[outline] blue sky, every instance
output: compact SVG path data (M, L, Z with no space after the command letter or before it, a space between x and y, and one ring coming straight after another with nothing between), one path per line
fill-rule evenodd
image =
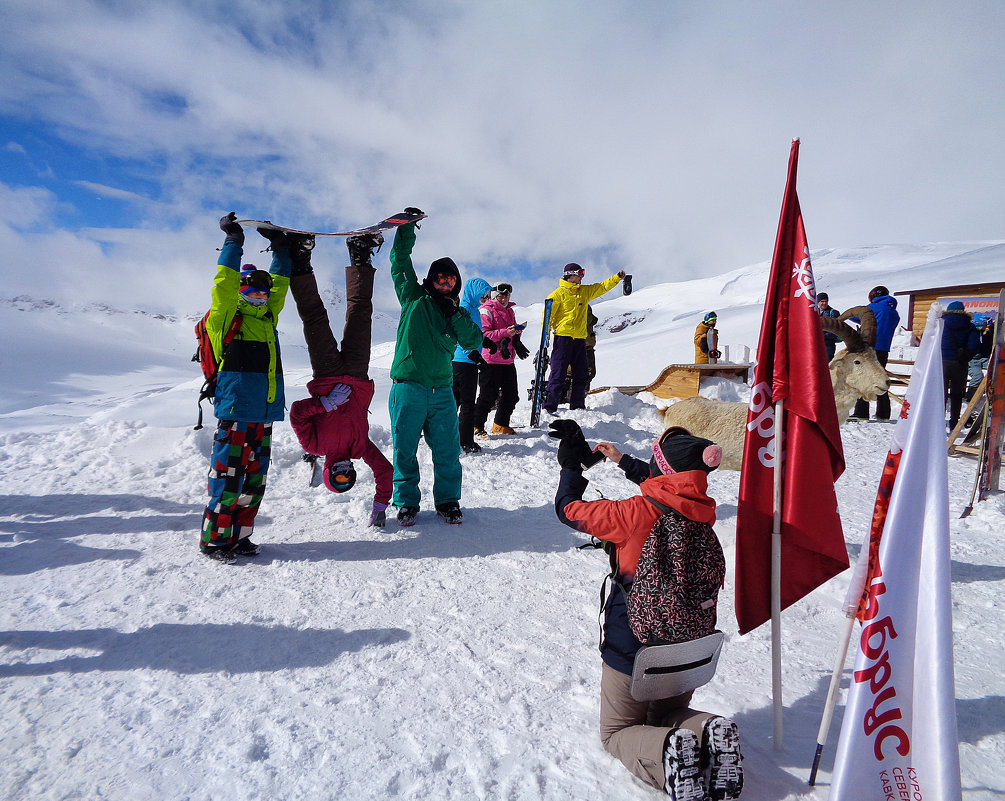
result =
M791 138L801 137L799 193L812 249L885 243L1005 239L1002 213L1005 5L999 2L691 3L468 2L441 0L411 2L161 2L149 5L93 0L65 3L0 0L6 43L0 54L0 237L10 258L31 263L34 269L5 288L5 294L59 295L68 261L110 279L73 289L73 296L188 310L204 304L207 268L220 239L214 221L226 211L306 227L357 227L413 204L430 213L416 249L417 268L450 254L466 274L524 283L524 296L544 295L567 260L587 265L589 280L625 268L641 283L707 276L770 258ZM177 272L177 284L152 296L136 270L151 262ZM334 242L314 258L340 265L344 251ZM381 285L377 306L394 304Z

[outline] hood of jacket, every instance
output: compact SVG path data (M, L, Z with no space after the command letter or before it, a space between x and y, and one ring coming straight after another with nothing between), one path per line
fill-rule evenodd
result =
M689 519L702 523L714 524L716 519L716 502L707 494L708 480L707 474L702 470L691 470L683 472L655 476L645 480L640 485L643 495L648 495L661 503L674 509Z
M942 318L946 327L956 331L960 331L964 330L968 327L973 327L971 315L964 310L948 310L943 313Z
M426 292L432 296L438 293L433 284L433 279L437 274L452 275L456 277L457 281L453 289L450 294L456 298L460 297L462 282L459 270L453 260L448 257L443 257L432 262L428 271L426 278L422 281L422 285Z
M482 297L491 292L492 286L486 281L479 277L473 277L464 284L460 300L460 306L468 310L473 320L478 321Z

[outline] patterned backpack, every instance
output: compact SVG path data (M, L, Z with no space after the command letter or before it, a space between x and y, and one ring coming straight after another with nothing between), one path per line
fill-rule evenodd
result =
M711 634L715 629L717 596L725 577L725 561L721 545L711 525L694 521L649 497L643 496L661 511L643 546L635 578L627 594L627 611L632 632L643 644L650 645L686 642Z

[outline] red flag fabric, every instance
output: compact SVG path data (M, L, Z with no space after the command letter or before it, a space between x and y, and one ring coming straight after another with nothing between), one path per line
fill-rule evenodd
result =
M792 142L788 174L760 332L741 471L737 518L735 578L735 609L741 635L750 631L771 618L771 544L774 508L774 471L780 464L783 470L781 522L781 608L785 608L849 566L833 484L845 469L835 403L819 319L811 261L796 190L799 139ZM778 442L774 403L784 401L783 440Z

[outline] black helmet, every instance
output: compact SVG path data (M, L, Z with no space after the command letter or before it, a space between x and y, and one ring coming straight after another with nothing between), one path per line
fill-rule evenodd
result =
M240 275L240 285L242 289L249 287L259 290L269 291L273 285L273 279L271 273L255 268L254 265L247 264L242 267Z
M874 300L878 297L886 296L890 294L888 288L882 285L878 285L872 289L869 293L868 297L870 302Z

